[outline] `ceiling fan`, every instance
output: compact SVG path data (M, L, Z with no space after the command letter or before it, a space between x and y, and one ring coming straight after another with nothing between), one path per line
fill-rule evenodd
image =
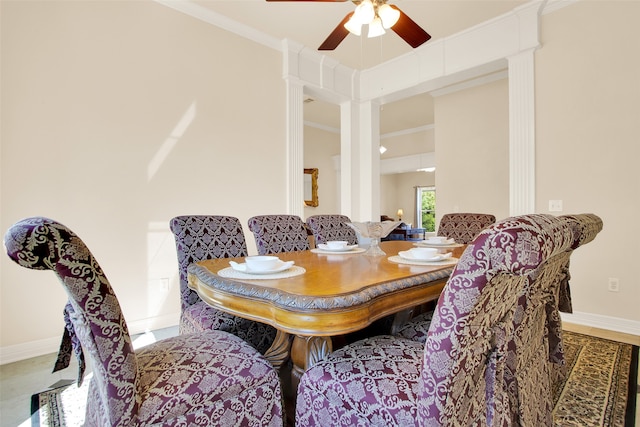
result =
M356 6L355 12L348 13L317 50L334 50L344 39L350 33L361 36L362 25L368 25L368 37L377 37L385 33L385 29L390 28L415 49L430 39L430 35L396 6L387 4L387 0L351 0ZM350 0L266 0L270 1L306 1L329 2L344 2Z

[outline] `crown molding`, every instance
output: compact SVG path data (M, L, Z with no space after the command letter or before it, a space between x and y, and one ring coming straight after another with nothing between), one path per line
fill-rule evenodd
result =
M508 70L502 70L497 72L484 76L457 84L446 87L442 89L436 90L429 93L434 97L438 97L474 87L480 86L496 81L508 78Z
M414 172L418 172L421 169L435 167L436 165L435 152L427 152L413 155L381 159L380 162L380 174L383 175Z
M436 125L430 123L429 125L425 125L417 127L404 129L399 131L384 133L386 134L381 134L380 138L381 140L407 135L434 130Z
M546 14L554 12L568 6L576 3L580 0L548 0L544 6L541 14Z
M153 0L158 3L210 24L275 50L282 51L282 40L278 39L239 22L231 19L190 1L178 0Z
M431 124L412 128L409 128L398 131L381 134L380 138L381 140L407 135L434 130L436 125ZM321 124L313 121L305 120L304 123L305 126L311 127L335 134L340 134L341 130L338 128Z
M305 120L303 125L310 127L325 131L330 133L339 134L340 134L340 130L341 129L330 126L325 125L315 122L307 120Z
M380 174L384 175L416 172L420 169L431 167L435 167L435 152L426 152L412 155L382 159L380 161ZM332 158L335 171L341 171L341 155L334 155Z

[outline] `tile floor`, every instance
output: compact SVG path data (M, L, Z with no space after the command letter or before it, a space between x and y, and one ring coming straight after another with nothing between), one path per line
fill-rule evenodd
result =
M58 381L63 380L75 380L77 372L77 365L74 359L69 367L52 375L51 370L56 354L50 354L0 366L0 427L30 427L30 399L32 394L45 390ZM640 346L640 337L614 333L565 323L564 327L568 330L621 341ZM134 347L138 348L151 342L177 334L177 327L155 331L142 335L134 336ZM640 427L640 403L636 408L636 427Z

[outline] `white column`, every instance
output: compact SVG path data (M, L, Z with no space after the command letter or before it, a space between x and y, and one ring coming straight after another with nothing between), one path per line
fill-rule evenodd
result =
M357 140L356 126L357 120L354 120L357 111L354 111L354 106L353 102L345 102L340 104L340 123L341 121L340 131L341 145L339 175L340 179L339 183L340 191L340 210L342 214L350 217L353 221L359 221L355 217L355 210L353 204L353 194L357 191L352 180L354 167L352 163L353 154L352 150L354 145L352 141Z
M361 165L359 189L360 195L360 213L363 220L379 221L380 217L380 154L379 150L380 140L380 105L374 101L368 101L360 104L360 122L359 161Z
M290 79L286 79L287 95L287 168L286 180L287 196L287 213L300 216L303 219L304 213L304 136L303 85Z
M341 200L342 212L350 216L355 221L379 220L380 204L380 165L379 142L380 138L379 125L379 105L373 101L359 102L352 101L341 104L341 183L342 193Z
M535 129L534 48L517 54L508 58L509 80L509 113L510 177L510 215L521 215L535 212Z

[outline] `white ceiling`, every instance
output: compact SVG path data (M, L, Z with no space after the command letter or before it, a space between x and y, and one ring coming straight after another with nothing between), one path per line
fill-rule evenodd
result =
M292 40L315 50L339 23L356 6L350 1L339 2L323 1L286 1L246 0L192 0L192 2L274 38ZM388 0L399 8L433 37L422 46L428 45L431 41L448 36L510 11L527 2L523 0ZM411 52L412 48L390 29L384 36L370 39L365 36L358 37L350 34L334 51L321 51L326 55L351 68L358 69L370 68L398 56ZM381 114L381 134L433 123L432 98L428 95L422 95L385 105ZM339 111L337 106L317 100L305 105L305 119L330 127L339 127Z

